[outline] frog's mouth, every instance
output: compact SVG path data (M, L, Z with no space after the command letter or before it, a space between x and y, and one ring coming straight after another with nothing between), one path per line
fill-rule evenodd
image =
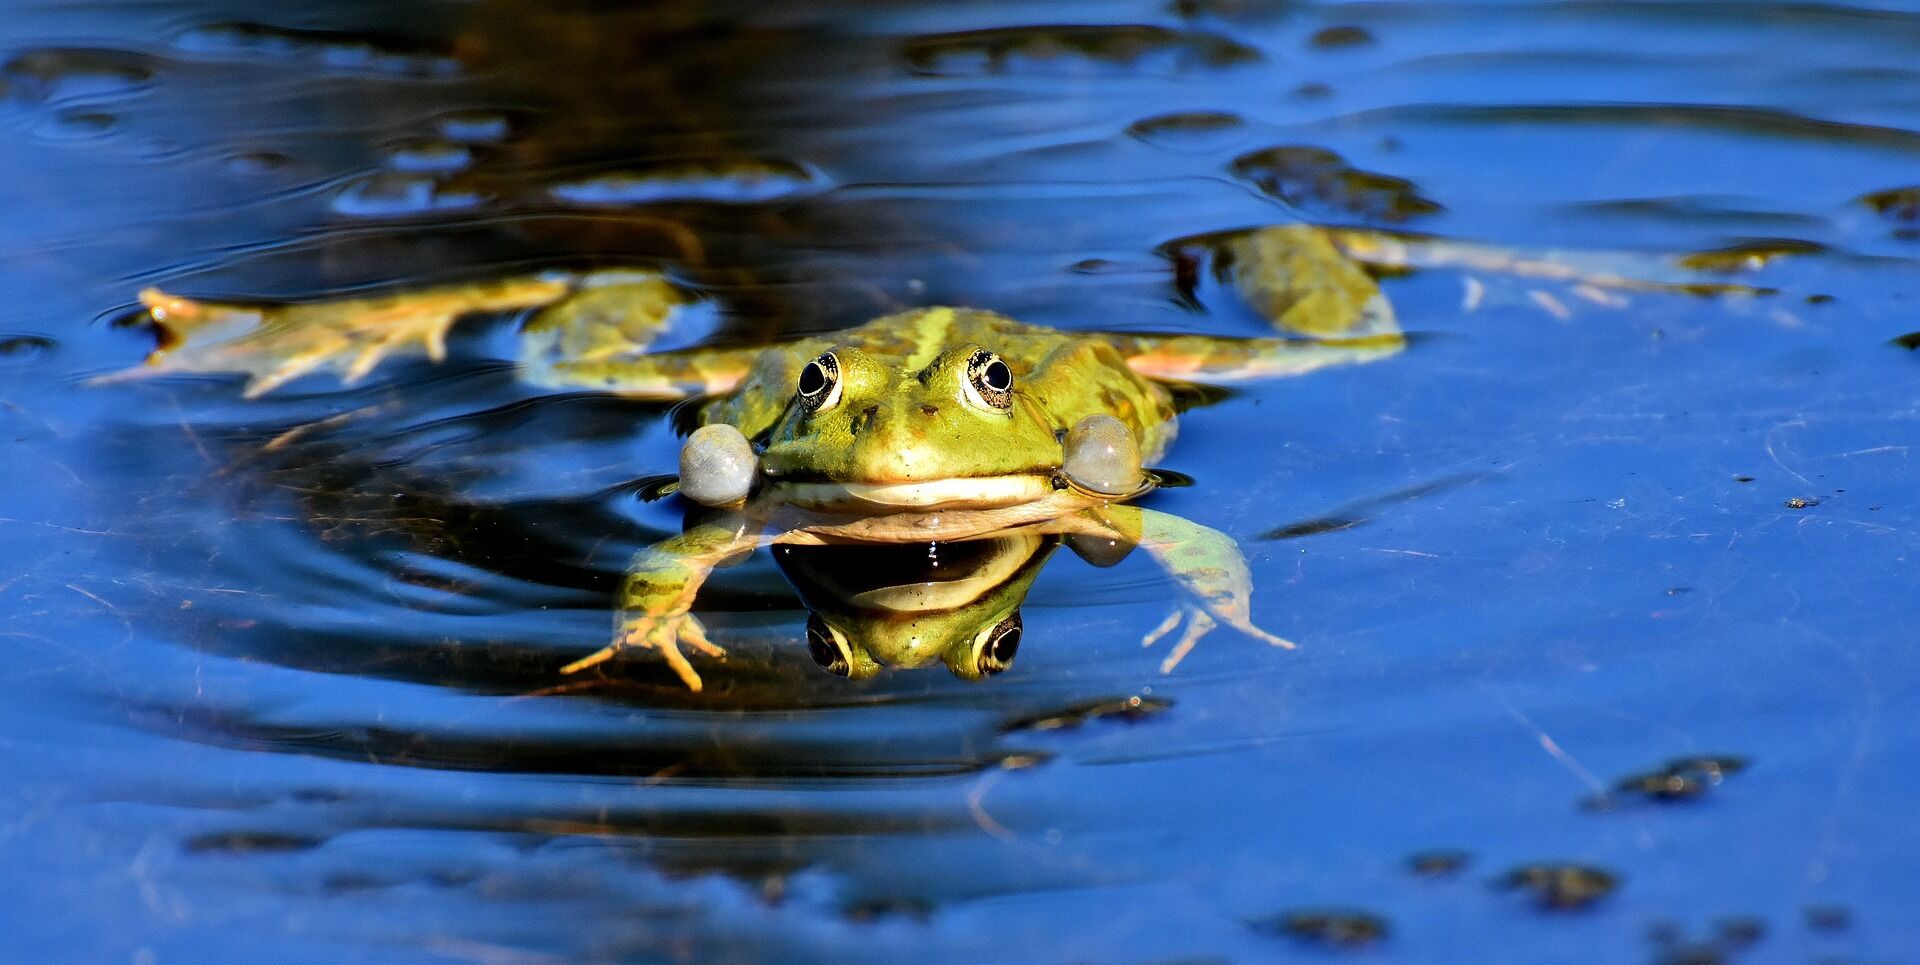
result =
M1054 491L1053 472L1044 472L908 481L842 481L816 477L785 477L769 480L785 503L812 510L891 512L913 510L998 508L1024 504L1047 497Z

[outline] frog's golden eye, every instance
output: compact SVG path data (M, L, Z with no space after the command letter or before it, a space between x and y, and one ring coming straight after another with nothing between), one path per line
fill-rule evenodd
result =
M851 654L844 641L818 614L809 614L806 626L806 635L809 654L821 668L834 675L846 677L852 674Z
M970 356L966 368L966 389L969 400L982 407L999 410L1010 409L1012 402L1013 374L1005 362L992 352L981 350Z
M833 406L841 397L840 369L836 356L830 352L819 356L802 368L797 381L797 397L809 410L816 411Z
M1023 624L1020 612L1016 611L981 635L976 645L975 667L982 678L1002 672L1010 667L1018 650L1023 630Z

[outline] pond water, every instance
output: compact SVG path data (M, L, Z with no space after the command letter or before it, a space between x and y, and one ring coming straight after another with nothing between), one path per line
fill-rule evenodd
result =
M1920 536L1912 450L1920 436L1920 160L1920 16L1895 3L1483 2L866 3L338 2L302 4L14 3L1 18L0 216L0 643L0 852L9 868L0 956L12 961L1263 961L1896 961L1919 949L1920 696L1910 611ZM690 340L760 341L926 304L968 304L1063 328L1258 333L1246 314L1182 296L1169 244L1209 232L1296 221L1404 231L1713 290L1614 290L1476 265L1423 264L1383 280L1413 346L1383 363L1249 386L1185 418L1166 467L1195 480L1148 502L1237 536L1254 570L1256 615L1296 652L1216 631L1169 676L1138 642L1177 594L1142 558L1100 570L1060 553L1033 585L1019 663L980 684L926 669L849 682L818 672L800 641L804 612L766 553L716 576L701 611L733 656L695 697L643 660L579 681L556 671L602 643L626 558L682 523L675 500L642 502L636 480L673 469L677 443L668 406L527 389L500 360L507 320L463 326L447 364L393 363L353 388L319 375L250 402L234 377L93 381L137 364L153 344L133 299L148 284L201 296L290 299L569 267L659 265L724 307Z

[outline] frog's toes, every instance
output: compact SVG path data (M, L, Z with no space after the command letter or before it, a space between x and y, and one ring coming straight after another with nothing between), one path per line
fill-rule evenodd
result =
M718 658L724 657L725 651L709 640L703 628L691 614L668 618L640 617L624 621L614 642L590 655L567 665L561 669L561 674L571 674L605 663L626 649L644 649L658 651L686 687L696 693L703 689L703 681L679 647L682 642L706 655Z
M1205 611L1195 607L1183 606L1178 608L1143 638L1143 647L1151 647L1186 620L1186 627L1159 668L1162 673L1171 673L1205 635L1217 626L1216 621Z

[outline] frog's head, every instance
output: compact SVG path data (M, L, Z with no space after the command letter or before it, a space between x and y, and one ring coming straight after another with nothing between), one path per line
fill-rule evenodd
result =
M846 346L821 354L801 367L789 405L769 433L761 460L762 472L787 502L814 509L868 512L896 512L944 508L989 508L1025 504L1051 493L1062 462L1062 442L1045 411L1022 391L1023 365L980 345L964 344L944 350L923 365L917 357L905 362Z
M774 557L809 609L806 640L812 659L829 673L855 678L873 676L883 665L906 669L943 661L955 675L974 681L1010 668L1023 635L1019 608L1057 540L1028 534L954 543L875 546L779 547Z

